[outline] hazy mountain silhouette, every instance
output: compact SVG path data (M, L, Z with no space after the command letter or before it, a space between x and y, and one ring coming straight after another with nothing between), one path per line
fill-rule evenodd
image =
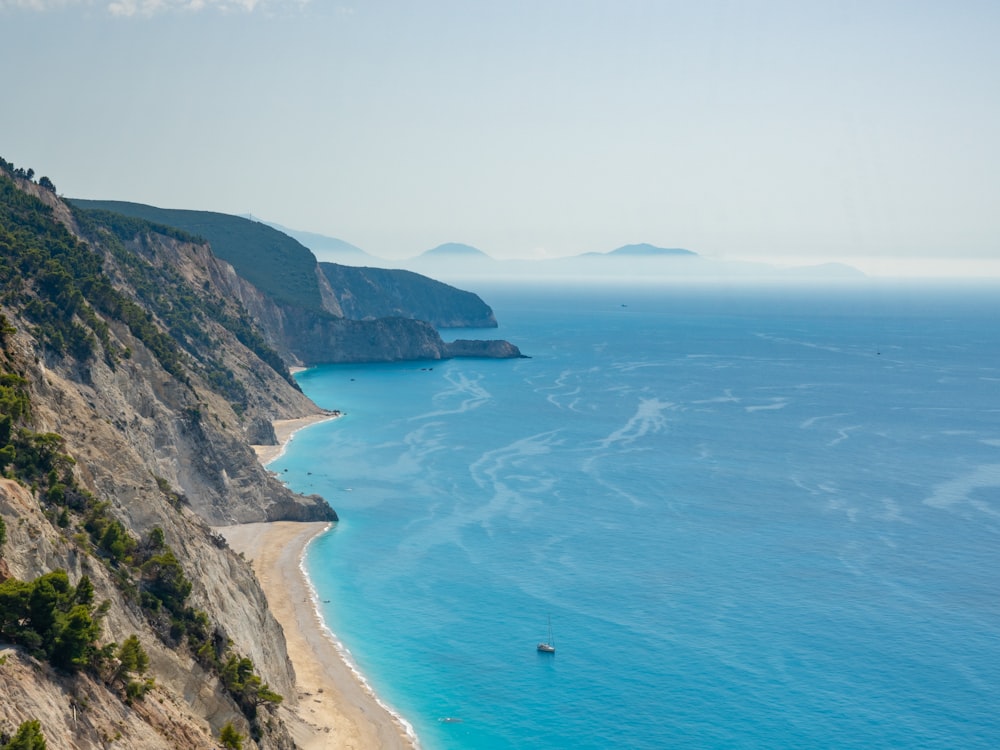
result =
M350 265L378 265L381 260L350 243L340 239L316 233L292 229L273 222L261 222L291 237L312 251L320 260L341 262ZM247 217L252 220L259 221L253 217Z
M445 243L407 259L387 260L372 255L353 245L332 237L271 225L296 239L323 259L349 265L409 270L448 282L475 280L529 280L584 281L670 280L699 282L724 281L840 280L863 278L864 274L855 268L841 263L829 263L783 268L760 262L708 258L688 249L660 247L649 243L628 244L606 252L588 252L560 258L525 260L500 260L471 245L455 242Z

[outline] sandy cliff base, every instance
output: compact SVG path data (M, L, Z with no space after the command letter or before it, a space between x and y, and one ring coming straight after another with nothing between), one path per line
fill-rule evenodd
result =
M284 630L288 652L296 673L298 706L282 709L297 745L303 750L327 750L346 747L353 750L408 749L415 747L401 727L350 670L319 623L300 564L305 545L327 527L324 523L277 522L240 525L218 528L233 549L244 554L252 563L273 614Z

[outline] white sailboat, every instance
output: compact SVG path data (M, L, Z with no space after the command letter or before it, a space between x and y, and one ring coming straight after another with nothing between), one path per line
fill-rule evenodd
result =
M546 641L540 642L537 646L537 651L545 653L555 653L555 647L554 638L552 633L551 618L549 618L548 625L548 636Z

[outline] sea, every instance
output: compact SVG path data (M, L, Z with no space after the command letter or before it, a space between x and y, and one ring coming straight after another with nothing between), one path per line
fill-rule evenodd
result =
M511 360L476 359L316 367L297 375L305 394L344 417L300 431L272 468L296 491L324 495L342 520L310 545L304 561L322 617L353 667L428 750L668 748L999 748L1000 739L1000 288L873 282L827 287L482 285L475 289L495 311L500 329L441 332L447 338L506 338L530 358ZM551 639L554 655L535 648Z

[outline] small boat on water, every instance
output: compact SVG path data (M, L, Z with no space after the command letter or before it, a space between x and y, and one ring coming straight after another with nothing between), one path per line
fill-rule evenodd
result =
M538 643L537 648L538 651L544 653L555 653L555 646L553 634L552 633L551 620L549 617L548 630L548 636L546 641Z

